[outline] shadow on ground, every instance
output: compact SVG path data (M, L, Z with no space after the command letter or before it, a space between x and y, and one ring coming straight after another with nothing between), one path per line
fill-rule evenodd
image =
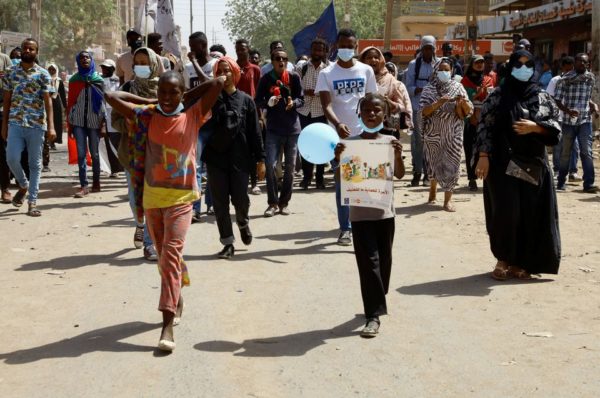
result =
M452 279L435 281L401 287L396 290L401 294L408 295L426 295L438 297L467 296L483 297L489 295L493 287L505 285L516 285L527 284L544 283L554 281L551 279L536 278L529 280L510 279L505 281L498 281L492 278L489 272L484 273Z
M45 269L66 270L106 263L112 266L133 266L145 264L148 262L143 258L140 250L140 257L126 259L119 257L125 254L136 249L128 248L113 253L103 254L93 254L71 255L38 262L26 263L15 269L17 271L33 271Z
M289 356L293 357L305 355L309 351L326 343L327 340L354 336L358 336L360 332L354 331L357 327L362 326L364 322L364 316L356 314L354 318L330 329L326 329L316 330L266 338L260 338L244 340L242 343L218 340L199 343L194 346L195 349L208 352L231 352L234 356L257 357L280 357Z
M153 324L141 322L130 322L122 324L106 327L81 334L72 338L67 339L32 348L20 350L8 353L0 353L0 360L7 364L22 364L34 362L44 359L59 358L72 358L81 356L88 353L101 351L106 352L154 352L156 347L137 345L129 343L119 342L121 340L162 327L160 323Z

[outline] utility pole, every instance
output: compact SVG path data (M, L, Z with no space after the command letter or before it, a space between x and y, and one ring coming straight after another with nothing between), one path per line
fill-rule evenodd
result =
M190 11L190 35L194 32L193 27L193 0L190 0L189 13Z
M31 33L32 37L40 43L41 41L41 12L42 0L30 0L30 11L31 29Z
M350 28L350 0L345 0L344 3L344 27L346 28Z
M384 50L391 50L391 34L392 28L394 0L387 0L387 5L385 18L384 41Z

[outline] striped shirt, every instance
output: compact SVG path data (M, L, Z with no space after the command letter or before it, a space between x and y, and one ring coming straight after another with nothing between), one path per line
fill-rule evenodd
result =
M568 108L576 110L580 113L575 117L564 114L562 122L567 125L576 126L591 122L591 114L589 104L595 82L595 78L593 74L589 72L579 75L574 70L566 74L557 82L555 92L554 98Z
M98 90L98 88L92 85L89 85L83 89L82 89L76 101L69 114L69 123L74 126L85 127L83 128L99 129L105 116L106 111L104 101L98 114L93 111L92 96L92 90Z
M295 70L301 78L301 83L303 91L310 90L315 90L315 89L320 71L326 68L327 66L323 61L318 68L315 68L311 61L309 61ZM311 119L325 115L324 114L318 93L313 93L316 95L310 96L304 95L304 106L296 110L298 113L304 116L310 115ZM306 73L302 76L302 70L306 65Z

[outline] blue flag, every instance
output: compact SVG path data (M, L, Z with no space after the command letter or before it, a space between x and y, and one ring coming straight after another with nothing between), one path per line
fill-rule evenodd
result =
M333 1L327 7L315 23L307 26L294 35L291 41L294 47L295 52L298 57L302 55L310 56L311 50L311 42L316 38L320 38L327 42L330 49L332 49L337 39L337 28L336 19ZM331 54L329 55L333 56L336 54Z

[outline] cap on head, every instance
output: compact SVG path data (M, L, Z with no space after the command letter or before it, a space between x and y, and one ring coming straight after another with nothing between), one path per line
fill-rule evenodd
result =
M442 46L442 50L453 50L453 45L451 43L447 42L444 42Z
M436 41L434 36L428 35L424 35L421 40L421 44L420 48L422 49L427 46L432 46L435 51L436 43Z
M524 39L519 40L518 44L524 46L526 48L531 46L531 44L528 39L522 38Z
M133 27L129 29L126 34L126 38L129 38L133 36L142 36L140 32L139 32L134 28Z
M473 63L480 61L484 61L485 60L483 56L479 54L474 54L476 55L473 55L471 60L472 60Z
M100 65L100 66L111 67L116 69L116 66L115 61L114 61L111 59L105 59Z

